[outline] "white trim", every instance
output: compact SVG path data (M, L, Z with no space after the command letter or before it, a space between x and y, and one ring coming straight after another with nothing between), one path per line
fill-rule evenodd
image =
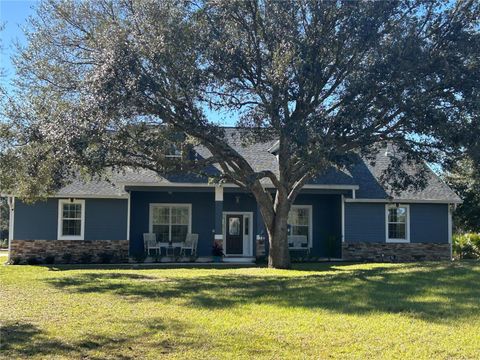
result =
M450 259L453 259L453 255L452 238L452 231L453 227L452 216L453 209L452 208L453 205L448 205L448 242L450 245Z
M184 207L188 208L189 215L188 232L186 233L191 234L192 232L192 204L190 203L150 203L149 206L149 232L153 234L153 207L157 206L162 207ZM169 226L171 230L171 222ZM171 232L169 236L171 240Z
M178 183L165 181L163 182L153 183L131 182L133 183L121 182L117 182L117 184L121 184L124 188L128 186L131 187L198 187L209 188L218 187L218 184L200 183ZM303 189L319 189L354 190L358 190L360 186L356 185L339 185L317 184L307 184L303 186ZM239 185L227 183L222 185L223 188L239 188ZM276 188L271 184L261 184L267 188Z
M385 226L386 234L385 232L386 239L386 243L410 243L410 206L407 204L398 204L400 208L401 207L405 207L407 211L406 222L406 238L404 239L390 239L389 237L388 224L389 226L388 215L389 211L387 211L391 208L397 208L396 204L386 204L385 207Z
M345 242L345 199L344 195L341 195L341 235L342 243Z
M85 230L85 200L73 199L58 199L58 215L57 238L59 240L84 240ZM68 235L66 236L62 235L63 205L66 204L81 204L81 228L79 236L72 236Z
M108 195L80 194L67 194L53 195L47 197L49 198L58 198L62 199L66 198L83 199L128 199L128 193L124 193L126 194L116 195Z
M132 194L128 193L127 208L127 237L126 237L129 242L130 240L130 230L131 212L131 195Z
M354 191L359 189L359 185L328 185L306 184L301 188L304 189L324 189L343 190L350 190ZM270 186L268 187L274 187L272 186L274 185Z
M352 199L356 199L356 193L355 189L352 189Z
M9 234L8 251L8 255L10 261L11 249L11 245L14 238L14 229L15 201L15 197L11 196L13 197L8 197L9 213Z
M445 204L452 204L450 203L459 204L463 202L461 201L444 200L430 199L419 200L413 199L361 199L359 198L355 199L349 198L346 198L344 202L370 203L383 203L387 204L404 203L422 203Z
M451 244L452 244L452 210L450 204L448 207L448 243Z
M225 256L229 256L227 251L226 232L226 215L243 215L243 239L242 254L232 254L232 256L253 256L253 212L231 211L223 211L222 214L222 238L224 239L223 248ZM245 220L247 216L249 219L249 226L248 233L249 231L247 242L246 244L245 239Z
M216 186L215 189L215 201L222 201L224 200L223 187L219 186Z
M292 204L291 209L298 208L308 208L309 210L309 226L308 224L309 230L308 243L308 247L310 250L313 246L313 206L311 205L293 205Z

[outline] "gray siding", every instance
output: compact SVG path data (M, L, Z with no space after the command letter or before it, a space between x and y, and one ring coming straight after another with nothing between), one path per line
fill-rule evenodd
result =
M85 199L85 240L127 240L127 209L128 203L126 199ZM33 204L26 204L16 199L15 206L14 238L20 240L57 240L58 218L58 199L51 198L46 201L40 201Z
M387 240L385 232L386 228L385 203L345 203L345 241L352 243L358 242L377 243L383 243ZM448 204L410 204L410 242L415 243L448 243Z
M14 238L20 240L53 240L57 239L58 219L58 199L49 199L45 201L39 201L33 204L26 204L17 199L15 201L14 224Z
M124 199L87 199L85 205L85 240L127 240L127 235L128 201Z
M448 243L448 204L410 204L410 216L411 226L410 230L411 242L420 243Z
M149 211L151 203L192 204L192 233L199 233L198 252L198 256L210 256L213 242L215 226L215 200L213 190L209 192L189 192L181 191L177 192L161 191L156 192L144 191L132 191L131 196L131 218L130 241L130 254L143 254L144 249L143 240L143 233L149 233Z
M385 204L357 203L345 203L345 242L385 242Z

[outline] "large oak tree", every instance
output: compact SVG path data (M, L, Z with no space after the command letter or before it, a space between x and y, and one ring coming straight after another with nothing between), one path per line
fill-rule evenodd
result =
M222 169L222 179L251 191L258 202L269 237L269 266L284 268L290 267L287 238L287 218L292 204L305 183L328 168L349 166L356 153L368 158L380 144L391 142L403 153L401 161L393 161L384 176L398 188L423 184L420 177L402 172L402 162L425 160L439 163L460 151L466 135L476 128L479 100L479 3L475 1L437 1L433 0L373 1L258 0L162 1L123 0L71 1L48 0L41 3L28 33L28 46L18 55L18 91L9 107L9 125L4 130L0 169L3 189L26 195L52 192L72 175L80 171L96 174L107 168L127 166L150 169L162 174L177 167L163 155L170 141L185 146L202 145L212 155L201 159L186 159L182 169L198 172L212 163ZM278 172L254 169L249 162L230 146L221 127L206 115L213 111L234 114L239 128L245 128L245 141L278 141ZM265 178L274 185L274 194L261 183ZM12 176L11 167L14 162L17 168Z

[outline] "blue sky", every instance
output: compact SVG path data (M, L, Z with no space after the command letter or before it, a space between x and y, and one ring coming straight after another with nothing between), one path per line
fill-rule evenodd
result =
M27 20L29 16L34 14L34 8L37 1L33 0L0 0L0 23L4 24L5 28L0 34L2 42L1 59L0 65L6 75L3 81L8 91L10 88L9 84L15 73L11 57L14 53L15 49L14 43L18 41L21 44L25 44L25 38L23 34L23 29L27 24Z
M27 21L29 16L35 15L35 7L38 2L37 0L0 0L0 23L4 24L5 28L0 34L2 42L2 48L0 56L0 67L4 72L5 76L1 81L9 93L12 89L11 82L15 74L15 69L11 58L15 52L15 43L17 42L24 46L26 42L23 29L28 25ZM225 125L235 125L235 116L225 114L221 114L205 109L206 115L213 121L222 123Z

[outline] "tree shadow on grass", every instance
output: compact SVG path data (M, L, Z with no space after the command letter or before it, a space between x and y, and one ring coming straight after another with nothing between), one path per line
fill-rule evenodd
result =
M10 322L3 324L0 329L0 347L1 353L7 359L36 357L47 358L58 356L63 356L71 358L105 359L104 353L109 358L124 360L136 359L143 353L152 350L159 354L167 354L175 351L179 346L188 347L201 345L202 339L187 338L183 336L189 324L171 320L166 323L164 319L151 318L151 320L142 322L138 333L113 334L108 336L94 333L83 335L81 339L69 340L53 338L37 326L27 322ZM175 343L171 343L168 338L162 340L143 342L146 338L154 337L157 333L165 331L168 327L169 334L174 334ZM126 323L124 327L129 329L131 324ZM139 341L143 346L138 347Z
M433 322L458 321L467 319L473 316L480 316L480 272L467 264L431 264L408 264L392 267L375 267L371 269L350 269L334 264L322 267L325 271L315 273L308 270L308 266L298 275L253 275L218 271L209 276L184 277L180 276L145 275L128 273L90 272L46 280L54 287L76 293L106 293L137 301L144 300L168 301L175 298L190 306L209 308L226 308L247 304L270 304L294 308L323 309L334 312L350 314L365 314L373 312L399 313Z

